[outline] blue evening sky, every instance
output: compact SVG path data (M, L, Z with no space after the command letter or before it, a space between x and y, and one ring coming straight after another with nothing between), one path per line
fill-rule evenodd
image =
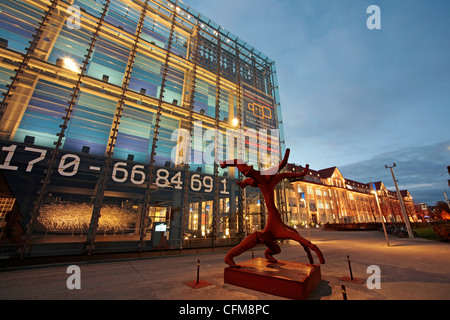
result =
M416 201L434 205L436 201L445 200L443 192L450 196L446 166L450 163L450 1L444 0L222 0L183 0L186 4L256 48L276 63L277 73L287 146L291 149L290 161L303 165L307 163L315 170L336 166L346 178L362 182L381 181L391 190L395 190L390 172L384 165L398 164L395 171L400 189L408 189ZM365 24L371 14L365 13L370 5L378 5L381 10L381 30L369 30Z

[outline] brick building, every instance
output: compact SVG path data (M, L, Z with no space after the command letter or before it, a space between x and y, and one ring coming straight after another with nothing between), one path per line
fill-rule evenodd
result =
M301 180L292 180L286 190L286 202L290 225L297 226L303 226L307 224L346 223L380 222L379 213L373 188L375 186L379 198L381 210L386 222L402 222L403 218L399 201L396 192L388 190L382 182L364 183L345 178L336 166L320 170L310 170L309 174ZM407 190L402 190L401 193L409 219L414 222L419 219L415 211L412 197ZM293 164L288 164L287 169L293 172L301 172L303 167Z

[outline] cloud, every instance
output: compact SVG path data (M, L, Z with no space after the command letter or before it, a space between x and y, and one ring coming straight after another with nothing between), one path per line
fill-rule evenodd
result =
M413 183L411 184L403 185L402 188L410 191L416 189L420 189L433 187L433 188L437 186L437 183Z
M443 191L448 190L447 182L448 176L443 175L449 162L448 103L450 96L450 65L448 55L450 48L448 37L450 1L434 0L425 5L419 0L382 1L377 4L381 7L382 30L367 30L367 7L374 3L370 0L353 1L305 0L232 0L228 1L196 0L183 0L189 5L206 15L275 61L283 120L286 146L291 149L291 161L318 169L334 166L345 171L345 177L362 182L382 181L394 191L391 172L383 166L397 164L395 171L401 189L409 188L416 201L432 203L443 198Z
M408 189L416 202L423 202L434 205L437 201L445 200L443 192L450 193L447 181L450 177L447 172L446 166L450 164L450 140L443 142L431 145L403 148L393 151L380 154L370 159L339 167L340 171L346 178L366 183L376 181L382 181L388 189L395 191L393 179L389 169L385 168L385 165L392 166L394 162L397 165L393 169L400 190Z

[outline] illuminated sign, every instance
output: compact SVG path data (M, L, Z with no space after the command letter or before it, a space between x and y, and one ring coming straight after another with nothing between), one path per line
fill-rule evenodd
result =
M277 129L276 116L274 108L274 103L272 97L248 86L244 85L243 88L244 123L244 127L257 130L262 129Z
M248 109L252 110L255 117L261 118L263 119L265 118L270 119L272 118L272 114L270 109L268 107L259 105L255 103L249 103L248 105Z
M164 223L157 223L159 224L155 224L155 231L158 232L166 232L167 228L167 225Z
M249 153L247 162L253 164L257 162L263 166L271 166L280 158L279 134L275 106L273 98L263 92L243 84L243 125L249 138L245 143L248 143Z
M1 146L0 170L17 171L42 174L42 170L46 170L48 165L48 161L52 153L52 149L38 148L20 144L10 144ZM97 157L96 162L83 154L67 153L60 152L61 154L60 158L56 160L54 174L64 177L75 177L80 174L93 173L99 173L103 171L104 158ZM107 174L113 182L120 184L131 182L134 185L142 185L147 179L149 172L148 165L140 164L133 162L118 161L111 163L111 171ZM183 189L184 179L184 172L171 169L159 168L155 167L155 172L152 180L154 184L160 188L177 189ZM189 184L190 191L210 193L214 191L214 177L209 175L191 174ZM218 192L225 195L229 193L228 188L227 179L218 177L219 181L218 186Z

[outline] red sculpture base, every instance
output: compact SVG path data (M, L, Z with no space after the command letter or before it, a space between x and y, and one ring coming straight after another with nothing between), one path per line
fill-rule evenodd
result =
M184 284L195 289L201 288L212 284L208 282L200 279L200 280L197 281L195 280L187 282L184 282Z
M269 262L262 258L256 258L239 264L242 268L236 268L226 267L224 271L224 282L230 284L283 297L298 300L305 300L321 280L321 274L319 265L285 261L279 261L275 263Z
M352 278L348 276L345 276L341 278L338 280L349 282L360 284L362 284L365 280L366 279L358 278L353 277L353 280Z

